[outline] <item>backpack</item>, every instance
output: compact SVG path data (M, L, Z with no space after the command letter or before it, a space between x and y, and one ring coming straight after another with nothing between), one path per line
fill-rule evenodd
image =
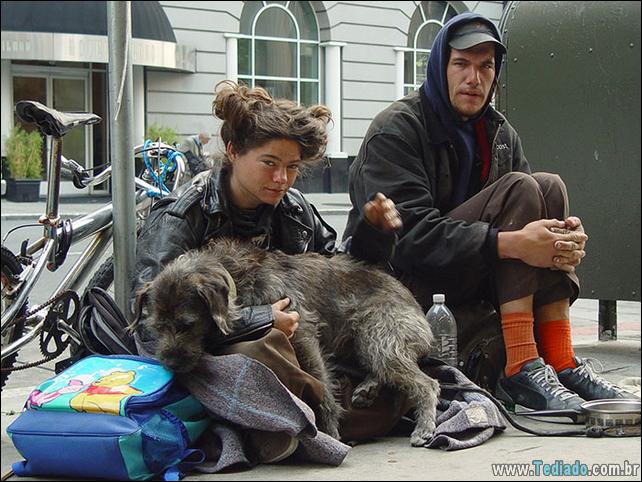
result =
M203 451L189 448L209 425L210 421L202 405L176 382L173 374L153 359L127 355L92 355L82 359L59 374L49 379L32 391L21 414L6 430L17 450L26 460L12 464L14 473L20 476L53 476L67 478L126 480L144 480L161 475L167 480L178 480L182 475L180 471L204 461Z

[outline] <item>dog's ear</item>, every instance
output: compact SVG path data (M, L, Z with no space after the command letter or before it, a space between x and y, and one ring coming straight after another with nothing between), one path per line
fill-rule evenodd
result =
M212 317L213 322L221 331L225 335L229 334L230 328L227 322L228 308L226 301L228 301L228 293L223 290L227 287L209 276L205 276L199 273L195 273L190 275L192 287L194 286L199 296L205 303Z
M221 273L228 287L228 308L234 305L236 301L237 295L236 283L234 281L230 273L225 269L221 267Z
M134 312L135 316L133 322L128 326L127 330L129 334L133 334L137 328L142 316L142 312L144 304L146 304L149 296L149 292L152 286L152 282L147 282L136 292L136 296L134 308Z

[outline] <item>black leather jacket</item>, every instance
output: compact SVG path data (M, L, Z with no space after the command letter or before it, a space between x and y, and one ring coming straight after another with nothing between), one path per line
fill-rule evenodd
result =
M189 250L202 247L213 239L233 235L226 183L227 169L202 173L172 195L157 202L145 223L137 242L137 252L132 294L132 302L137 290L145 283L151 280L171 261ZM352 238L348 239L340 246L334 229L323 220L314 206L310 204L298 190L291 188L272 212L272 234L269 249L277 249L289 254L298 254L312 251L326 255L333 255L340 252L346 252L364 261L385 262L391 255L395 237L394 233L385 233L371 226L363 219ZM246 307L241 314L246 327L272 322L271 305L257 307Z

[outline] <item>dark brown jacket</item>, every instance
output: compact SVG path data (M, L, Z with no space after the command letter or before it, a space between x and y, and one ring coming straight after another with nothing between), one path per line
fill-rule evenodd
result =
M484 272L496 259L496 232L483 222L468 223L450 218L446 214L453 208L452 197L458 162L455 150L447 136L442 124L419 89L391 105L375 117L366 135L359 152L349 171L351 200L353 205L344 237L354 236L364 202L377 192L382 192L395 202L403 222L391 263L397 275L408 274L412 276L453 276L461 265ZM531 172L518 135L502 114L489 107L485 116L491 149L491 165L486 187L511 171Z

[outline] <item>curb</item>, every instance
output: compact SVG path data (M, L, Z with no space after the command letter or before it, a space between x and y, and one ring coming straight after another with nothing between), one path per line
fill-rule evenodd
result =
M347 208L340 209L336 208L332 208L330 209L317 209L318 212L322 215L348 215L351 209Z

